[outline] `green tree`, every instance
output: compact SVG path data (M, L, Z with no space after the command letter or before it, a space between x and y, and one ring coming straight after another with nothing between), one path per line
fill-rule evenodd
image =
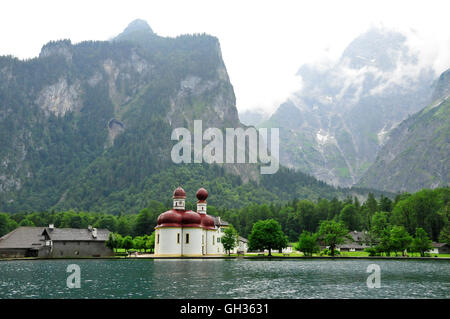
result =
M347 204L342 210L340 214L339 219L346 227L347 229L352 230L359 230L360 228L360 220L359 216L358 211L354 205L352 204Z
M137 216L136 219L134 227L134 234L138 236L142 235L151 234L154 229L156 225L157 215L155 217L155 212L151 213L153 212L147 208L146 208L142 210L141 210ZM160 214L164 211L160 211L159 214Z
M294 245L294 249L303 252L305 256L312 256L312 254L320 251L320 249L318 243L318 234L311 234L311 233L307 231L303 231L299 238L298 242Z
M376 212L372 217L370 230L375 237L380 238L383 233L390 225L389 217L389 213L387 212Z
M145 245L145 251L150 250L150 252L154 252L155 242L155 231L153 231L151 235L144 235Z
M230 225L224 230L224 234L221 238L221 242L225 250L228 251L228 255L230 255L232 250L237 246L238 242L238 234L234 227Z
M318 231L319 236L331 250L331 256L335 256L335 249L337 245L345 242L345 239L352 239L348 234L349 232L343 223L332 220L321 221L320 225L319 232Z
M369 240L369 245L374 246L375 250L380 253L386 253L387 256L390 256L390 252L393 250L392 245L390 238L390 232L391 226L389 220L389 212L376 212L372 217L370 225L372 225L368 233L367 239Z
M305 230L313 232L317 230L318 223L316 211L315 206L311 201L306 200L302 200L297 203L297 210L299 214L299 222L300 226L298 230L297 228L296 234L297 234L301 231Z
M109 231L114 232L117 230L117 219L115 216L111 215L103 215L97 222L95 225L96 228L104 229L108 229Z
M126 216L122 216L118 218L117 223L117 233L121 234L123 236L130 235L131 233L131 228L132 230L131 224L129 220Z
M134 247L135 249L141 251L141 250L145 250L145 241L144 236L138 236L133 239Z
M365 205L368 209L371 215L373 215L377 210L378 204L373 193L369 193L368 196L367 201L366 199Z
M9 225L10 221L9 215L4 213L0 213L0 237L6 234L10 231Z
M450 223L447 223L442 229L440 233L439 240L441 242L446 243L450 245Z
M392 210L393 203L392 200L387 197L381 195L380 200L378 204L378 211L382 211L391 212Z
M127 252L135 246L134 242L131 236L127 236L123 238L122 244L122 248L124 248Z
M269 252L269 256L271 256L271 252L274 248L279 250L287 247L287 238L284 234L279 223L273 219L266 220L262 220L257 222L253 225L252 231L249 237L249 250L263 250L267 249Z
M390 253L395 249L393 246L391 238L391 230L392 226L388 225L387 228L380 230L377 237L378 243L375 248L377 252L381 253L385 252L386 256L390 256Z
M421 228L417 228L416 231L414 239L412 241L411 247L412 251L420 253L421 257L424 257L426 251L428 251L433 248L432 247L432 242L429 238L428 234L425 230Z
M30 219L26 218L20 221L19 226L34 227L35 227L35 224Z
M123 240L120 234L116 234L111 232L109 235L108 239L105 244L106 244L107 247L111 248L114 252L118 250L117 249L121 247L122 241Z
M392 210L392 223L396 225L404 226L409 233L414 233L417 227L424 228L433 240L438 240L439 234L445 223L445 221L439 213L446 205L449 189L438 189L432 190L428 189L424 189L399 201Z
M373 194L374 193L369 193L366 201L363 206L363 210L366 218L365 217L365 222L369 223L366 225L367 229L370 229L371 227L372 216L377 212L378 204Z
M403 226L393 226L390 232L390 239L392 247L397 256L397 251L401 251L403 256L404 256L405 251L410 245L412 241L412 238Z
M444 225L441 230L439 236L439 241L450 245L450 217L450 213L448 209L448 203L444 207L443 206L439 212L439 213L442 217L443 222L444 220ZM445 203L447 203L448 202L446 200Z

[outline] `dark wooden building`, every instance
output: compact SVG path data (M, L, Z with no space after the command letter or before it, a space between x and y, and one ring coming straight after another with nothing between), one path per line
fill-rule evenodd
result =
M56 228L51 225L48 227L20 227L0 238L0 257L7 257L11 258L16 257L40 257L47 258L70 257L92 257L113 256L113 251L105 245L110 233L108 229L98 229L90 227L86 229L62 228Z

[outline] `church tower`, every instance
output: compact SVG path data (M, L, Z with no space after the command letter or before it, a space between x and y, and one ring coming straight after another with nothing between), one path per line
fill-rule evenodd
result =
M176 210L185 210L185 204L186 194L183 188L179 187L177 188L176 188L173 194L173 209Z
M208 196L208 193L206 189L202 188L201 188L197 191L196 196L198 200L197 203L197 213L202 214L206 214L207 210L207 205L206 200Z

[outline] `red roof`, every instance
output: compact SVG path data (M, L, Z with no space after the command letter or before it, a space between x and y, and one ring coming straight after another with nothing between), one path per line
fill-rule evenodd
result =
M157 228L168 227L195 227L207 229L215 229L214 219L210 216L205 214L201 214L194 212L190 210L186 211L180 210L176 210L172 209L163 213L158 217L157 222Z
M215 229L215 223L214 218L206 214L198 214L201 215L201 224L204 229Z
M201 188L197 191L196 196L199 201L205 201L207 199L208 195L208 193L206 189L205 188Z
M157 227L180 227L180 226L182 222L182 217L179 211L175 210L172 209L163 213L158 217L157 222Z
M186 198L186 194L183 188L179 187L177 188L176 188L173 194L173 198Z

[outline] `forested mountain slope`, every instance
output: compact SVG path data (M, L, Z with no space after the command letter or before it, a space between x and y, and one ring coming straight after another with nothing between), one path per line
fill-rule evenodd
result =
M342 197L349 195L365 196L366 190L335 189L307 175L282 169L275 175L262 177L255 165L231 164L226 166L191 164L174 164L169 154L175 142L171 140L172 129L180 127L192 128L194 119L203 120L203 127L242 127L237 114L234 92L223 61L218 38L204 34L185 35L174 38L159 37L144 20L133 21L118 37L110 41L90 41L73 44L68 40L51 42L43 46L39 57L23 61L10 56L0 56L0 206L0 211L40 211L52 209L75 209L114 213L136 212L145 207L150 200L163 201L170 197L173 189L180 184L192 195L200 186L209 187L212 199L216 196L218 205L240 206L250 202L282 201L295 198Z
M449 161L450 147L450 69L440 76L433 94L433 102L421 111L411 116L400 124L389 134L387 142L381 150L374 165L370 168L360 181L359 186L374 187L382 190L415 192L423 188L432 188L448 186L450 181Z

